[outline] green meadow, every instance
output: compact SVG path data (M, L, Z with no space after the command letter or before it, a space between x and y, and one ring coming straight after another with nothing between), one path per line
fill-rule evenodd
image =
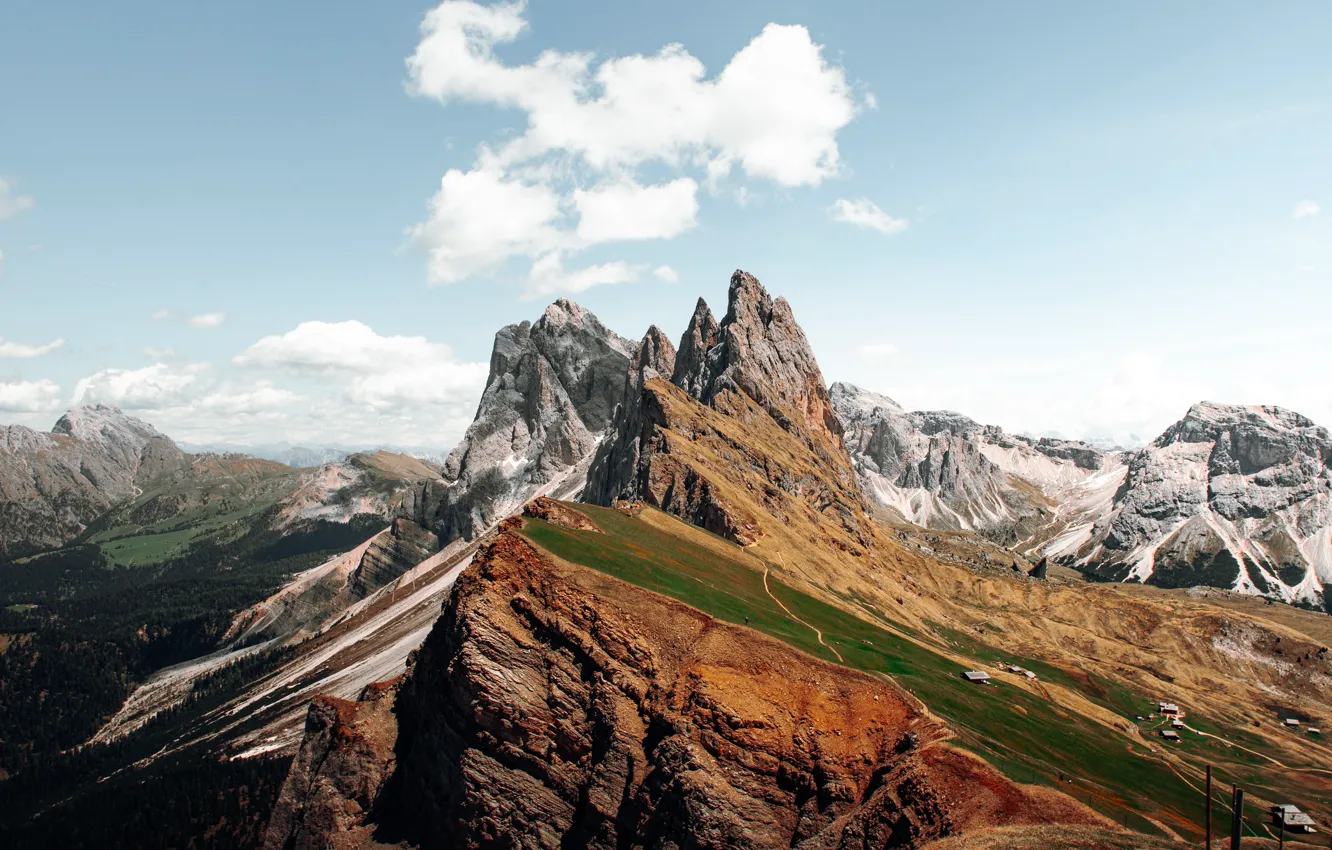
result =
M1143 744L1059 707L1037 695L1001 681L988 687L965 682L961 665L903 636L910 631L875 612L879 625L807 595L768 574L768 588L793 614L823 632L824 641L837 650L846 666L887 677L919 698L958 732L955 743L983 757L1017 781L1050 785L1077 797L1118 822L1148 833L1160 833L1153 820L1183 834L1201 834L1202 795ZM788 615L764 590L760 561L736 545L729 557L698 540L704 532L681 524L678 535L612 510L579 504L577 509L590 515L606 533L576 531L528 518L521 533L535 544L557 556L685 603L722 621L748 626L834 664L838 657L811 630ZM1027 667L1046 679L1079 690L1106 707L1130 717L1153 710L1146 698L1110 681L1077 676L1042 661L999 652L963 634L940 627L943 636L963 654L995 665L1001 660ZM1269 772L1246 760L1256 783L1264 780ZM1183 750L1205 740L1196 735L1179 746Z

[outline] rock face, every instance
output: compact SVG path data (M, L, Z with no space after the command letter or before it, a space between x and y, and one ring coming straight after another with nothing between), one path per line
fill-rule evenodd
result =
M742 392L755 401L788 431L798 430L823 436L835 443L842 429L832 409L828 391L808 341L784 298L773 300L755 277L737 269L731 278L728 296L728 311L719 326L715 323L705 303L701 299L681 344L671 381L701 402L709 405L724 391Z
M384 712L377 700L352 709L320 704L312 707L305 741L281 797L266 843L267 848L368 847L370 838L424 848L565 847L832 848L916 847L932 839L984 825L1042 820L1089 822L1096 818L1062 795L1018 788L981 762L939 743L943 729L916 709L911 698L883 681L813 659L751 631L721 624L687 607L582 568L554 565L515 533L502 533L462 577L397 696L394 756L362 728ZM959 806L953 789L966 786L967 800Z
M445 463L444 482L424 489L414 519L438 532L443 544L459 538L471 539L536 495L577 493L583 486L588 464L624 393L633 345L604 327L593 314L564 298L551 305L537 322L507 326L496 334L488 381L475 420Z
M48 435L20 426L0 427L0 557L13 557L61 545L76 537L90 523L114 505L131 499L148 484L183 474L190 468L189 459L170 439L143 422L109 406L98 404L72 410L63 416Z
M301 749L293 763L281 795L270 818L265 846L281 850L328 850L332 848L372 846L372 836L364 820L395 764L396 723L391 715L399 684L395 682L368 686L356 702L321 695L312 702L307 717Z
M662 377L671 361L659 332L648 334L639 350L661 355L639 357L643 365L627 383L626 397L590 473L583 500L606 505L620 499L641 500L739 543L755 543L754 512L740 503L758 493L758 509L789 517L799 501L813 510L832 514L854 535L863 504L820 371L807 340L783 298L773 300L755 278L740 270L731 277L726 315L719 324L701 299L675 353L670 383Z
M438 550L437 538L433 533L404 518L398 518L388 527L359 546L299 575L274 595L237 614L224 640L251 643L258 640L296 640L309 636L334 617L423 562Z
M1010 543L1047 521L1055 506L1065 501L1101 471L1107 460L1101 452L1081 442L1017 437L949 411L907 411L891 399L839 381L830 388L833 407L845 430L845 441L866 494L905 521L929 527L978 531Z
M1332 438L1327 430L1298 414L1278 407L1224 405L1206 402L1195 405L1150 445L1127 456L1120 487L1111 504L1090 523L1069 532L1044 547L1051 556L1117 579L1141 580L1165 586L1210 585L1293 600L1316 601L1332 575Z
M676 350L662 331L653 324L635 351L629 364L623 396L616 409L605 440L599 446L589 471L583 497L587 501L608 503L620 497L623 489L636 479L643 454L642 441L650 426L646 419L650 406L644 404L644 388L648 381L668 378L676 368L677 358ZM710 320L706 305L700 300L700 308ZM689 340L691 334L687 330L685 340ZM695 322L700 317L696 311Z

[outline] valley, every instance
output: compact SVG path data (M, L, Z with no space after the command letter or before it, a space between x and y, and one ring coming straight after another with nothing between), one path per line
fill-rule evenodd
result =
M1110 452L1072 441L1014 436L948 412L908 413L891 400L840 382L828 387L789 305L737 271L720 322L701 299L677 348L655 326L635 345L568 300L497 334L486 389L471 428L443 463L384 452L356 454L304 470L239 455L185 455L149 427L108 408L71 416L66 435L11 438L6 482L27 487L37 445L126 465L101 512L63 528L59 542L0 563L4 786L15 801L0 835L84 847L91 835L73 824L115 821L105 801L134 800L159 781L214 789L177 835L212 824L220 846L373 845L381 839L435 847L447 834L479 848L492 836L534 829L534 846L617 846L683 829L706 845L763 834L754 846L850 847L863 834L903 847L997 835L1016 848L1058 826L1097 845L1154 847L1199 840L1203 768L1215 773L1214 831L1229 824L1221 785L1244 784L1248 829L1263 836L1265 807L1294 800L1319 823L1332 823L1328 746L1304 728L1332 719L1332 632L1322 596L1321 512L1328 495L1328 433L1292 413L1201 404L1148 448ZM90 481L32 476L33 493L77 492L85 505ZM1171 700L1186 712L1177 743L1166 741L1156 703ZM802 681L789 692L773 671Z

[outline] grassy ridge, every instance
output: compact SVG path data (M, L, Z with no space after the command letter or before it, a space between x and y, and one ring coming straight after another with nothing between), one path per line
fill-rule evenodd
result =
M1143 745L1015 686L974 686L962 680L959 664L883 627L793 589L769 575L767 588L797 616L822 631L826 642L837 649L847 666L890 677L921 699L958 731L958 744L986 758L1016 780L1057 786L1116 820L1143 831L1159 832L1148 817L1183 833L1200 832L1201 795ZM794 621L764 592L761 563L737 546L729 557L723 547L703 545L689 537L702 533L682 525L680 534L672 534L612 510L579 505L578 509L589 514L607 533L580 532L529 519L521 532L531 541L555 555L684 602L722 621L748 625L822 659L837 661L830 649L820 644L812 630ZM1121 713L1150 710L1146 699L1108 681L1089 681L1098 701ZM1085 692L1088 684L1053 666L1026 659L1024 666ZM993 650L952 633L980 658Z

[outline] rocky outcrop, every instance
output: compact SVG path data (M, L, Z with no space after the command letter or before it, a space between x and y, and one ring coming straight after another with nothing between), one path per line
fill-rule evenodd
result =
M1142 580L1165 586L1209 585L1292 600L1317 601L1332 576L1332 439L1328 431L1295 412L1276 407L1223 405L1203 401L1148 446L1128 455L1119 489L1105 511L1084 528L1049 544L1045 551L1059 559L1116 579Z
M524 506L523 516L538 519L550 524L570 529L604 533L590 518L580 511L572 509L561 503L541 496Z
M373 840L365 820L395 765L396 724L392 712L399 685L396 681L367 687L358 702L323 696L313 699L306 720L303 740L269 821L265 846L274 850L341 850L345 848L372 846Z
M996 426L986 426L952 411L907 411L890 398L839 381L830 388L833 407L844 427L846 443L866 495L902 520L927 527L978 531L1007 544L1030 536L1034 530L1046 526L1056 507L1069 499L1105 466L1106 456L1089 445L1072 441L1009 435Z
M828 515L855 539L860 537L864 506L820 370L806 339L784 299L772 299L756 279L740 270L730 278L727 315L718 324L704 302L699 301L674 358L670 384L660 377L669 358L646 365L641 375L628 381L628 395L594 463L583 499L605 505L621 499L645 502L734 541L747 545L758 540L756 515L773 512L789 524L793 515L808 521L811 511ZM658 334L649 333L641 349L666 352Z
M107 405L95 404L68 411L47 435L21 426L0 427L0 558L17 556L62 545L80 534L87 526L113 506L131 500L146 486L187 473L191 461L170 439L143 422Z
M510 325L496 334L487 384L475 420L445 463L443 482L427 486L416 501L414 519L436 531L444 543L461 538L470 540L537 494L570 495L581 490L597 444L624 395L632 344L605 328L593 314L564 298L551 305L537 322Z
M312 707L307 734L268 834L266 847L368 847L370 840L424 848L567 847L827 848L916 847L937 838L995 824L1047 821L1094 823L1095 816L1067 797L1016 787L983 763L941 744L943 728L923 714L909 696L884 681L813 659L750 630L718 623L688 607L580 567L553 564L517 534L502 533L462 577L397 696L395 757L359 738L361 711L380 717L379 701L354 710L321 704Z
M644 388L648 381L669 377L677 366L677 351L662 331L653 324L639 344L630 360L623 396L617 407L606 437L600 445L590 468L582 497L585 501L608 504L620 498L633 496L632 484L638 479L640 462L644 460L642 439L652 437L649 420L651 405L645 402ZM694 331L693 324L701 319L697 310L683 341L688 344ZM705 304L700 300L700 309L710 322L711 317Z
M759 404L785 429L823 437L835 444L841 433L841 425L832 411L828 391L808 341L784 298L772 299L756 278L738 269L731 278L728 296L728 312L718 326L701 299L682 341L672 381L702 403L710 404L725 391L742 392Z

